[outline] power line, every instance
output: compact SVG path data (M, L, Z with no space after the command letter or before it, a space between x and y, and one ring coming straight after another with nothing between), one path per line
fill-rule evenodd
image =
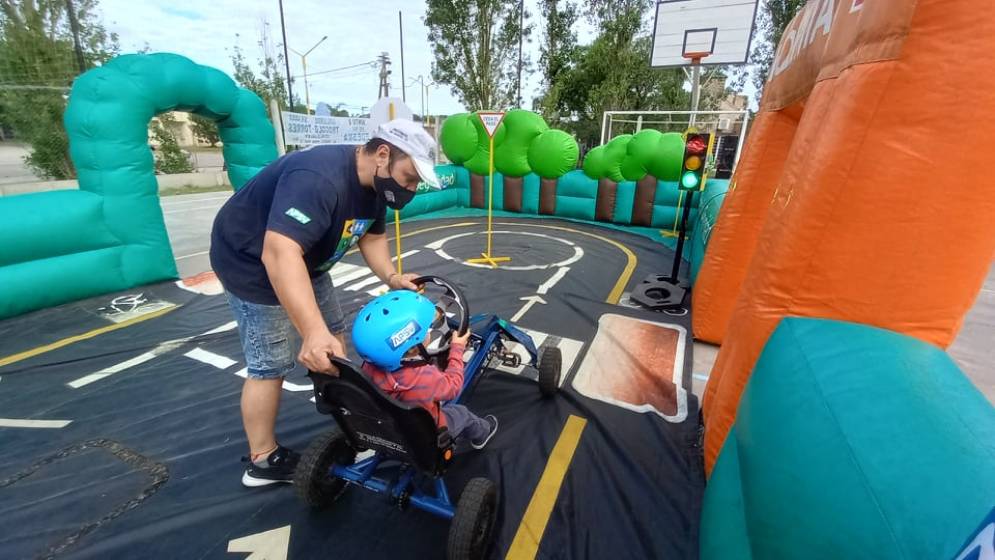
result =
M369 67L372 69L376 67L378 61L368 61L366 62L332 69L316 72L312 72L308 73L308 76L311 77L318 75L333 73L350 69L364 67ZM293 77L303 77L301 75Z

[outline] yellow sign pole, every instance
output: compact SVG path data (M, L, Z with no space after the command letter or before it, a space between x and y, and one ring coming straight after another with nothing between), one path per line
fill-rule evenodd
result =
M494 125L493 130L488 130L489 138L489 181L487 233L487 243L486 252L481 253L481 258L468 259L467 263L484 263L489 264L493 268L497 268L497 263L510 261L511 257L495 257L492 253L492 224L493 202L494 164L494 135L498 127Z
M400 217L399 210L394 210L395 226L396 253L397 261L397 265L396 269L398 274L403 274L403 269L401 253L401 240ZM393 103L389 103L388 108L389 115L389 120L394 120L395 116L395 108Z

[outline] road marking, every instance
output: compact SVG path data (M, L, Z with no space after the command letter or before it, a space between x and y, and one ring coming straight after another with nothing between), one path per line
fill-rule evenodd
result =
M503 230L491 232L495 234L503 234L522 235L542 238L559 242L573 248L575 254L557 263L526 265L501 265L501 269L519 271L542 270L554 267L564 267L580 260L584 255L583 248L568 240L540 233L525 231L516 231ZM454 239L474 235L481 235L487 233L482 231L458 233L426 245L426 248L433 249L438 256L444 259L462 263L468 266L479 268L493 268L490 264L466 261L450 256L443 248L444 244Z
M330 277L334 280L354 271L364 268L364 267L347 263L340 263L335 264L329 272Z
M207 201L226 200L231 197L231 192L227 195L223 196L218 196L177 200L161 199L163 202L163 206L173 207L178 205L198 203Z
M353 265L346 263L342 263L334 265L333 272L340 266L347 267L344 272L336 272L332 274L335 287L340 287L372 273L370 267ZM401 258L406 258L411 256L420 252L420 250L417 249L402 253ZM374 276L373 279L366 279L364 285L375 282L380 279ZM392 262L397 262L397 256L391 258Z
M87 332L62 339L58 341L0 359L0 367L20 361L88 339L93 338L102 334L120 329L151 319L161 316L179 307L180 306L173 305L117 323L98 328Z
M117 364L67 383L72 388L77 389L95 382L135 366L142 364L171 351L199 337L229 331L237 327L237 323L232 321L198 335L164 342L157 345L154 349Z
M381 285L373 289L367 291L368 294L374 297L377 297L386 293L389 291L389 287L385 284L381 284Z
M536 293L542 295L547 294L549 290L557 284L567 273L570 269L570 267L560 267L554 275L541 285L540 285Z
M525 512L506 557L509 560L518 560L535 559L542 537L557 499L563 481L579 443L586 424L586 419L574 415L570 415L551 453L548 461Z
M340 287L348 283L373 273L372 270L367 267L359 267L358 269L338 277L333 277L333 283L336 288Z
M562 386L584 347L584 342L569 338L552 335L542 332L518 327L531 337L540 357L547 347L555 347L560 349L562 357L560 385ZM495 370L514 375L521 375L526 374L526 368L530 368L526 377L535 378L534 370L528 366L532 356L524 346L514 341L505 341L506 352L517 354L521 360L521 365L514 367L504 365L497 359L492 361L496 364L491 367ZM472 350L464 353L464 362L469 361L473 354Z
M519 299L526 302L524 306L509 320L513 323L516 322L536 304L546 304L546 301L538 295L533 295L524 297Z
M611 304L617 304L637 265L638 260L634 252L623 244L606 237L596 234L576 229L559 226L535 224L530 224L530 227L544 228L570 232L594 238L609 244L617 248L625 254L628 262L619 276L614 287L607 297L605 301ZM497 225L521 226L523 224L500 222L496 222Z
M62 428L70 424L73 420L41 420L19 419L0 418L0 427L15 428L43 428L47 429L56 428Z
M243 560L287 560L291 531L291 524L282 527L231 540L228 544L227 553L251 553Z
M189 339L182 339L180 340L170 341L160 344L150 351L139 355L120 363L82 377L66 384L72 388L77 389L101 380L132 367L142 364L177 348Z
M292 392L296 392L313 391L313 385L311 384L305 385L297 384L284 380L282 384L282 389ZM248 379L247 368L244 368L234 373L238 376L244 378Z
M175 257L175 260L179 260L205 255L209 253L209 251L202 251L200 252L194 253L192 254Z
M345 288L345 291L357 291L360 289L375 283L382 282L380 278L375 276L371 276L361 281L356 283L355 283Z
M238 362L227 357L211 352L202 349L198 347L193 349L183 355L198 361L211 365L219 369L226 369L238 363Z

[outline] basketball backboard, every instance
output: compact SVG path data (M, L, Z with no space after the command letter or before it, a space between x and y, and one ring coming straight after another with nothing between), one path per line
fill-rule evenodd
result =
M700 61L704 65L727 64L742 64L747 62L758 0L662 0L657 3L651 57L651 67L665 67L686 66L690 64L689 53L708 54Z

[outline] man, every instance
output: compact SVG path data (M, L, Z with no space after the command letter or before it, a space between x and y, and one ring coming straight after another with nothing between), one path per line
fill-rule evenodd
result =
M335 374L329 356L344 357L344 320L328 271L356 243L371 270L392 289L415 288L411 281L418 274L398 274L391 260L385 232L385 206L398 210L411 200L420 181L438 189L434 165L435 141L421 126L409 120L398 119L380 126L366 146L319 146L284 156L265 168L224 204L214 222L210 255L212 266L222 283L238 325L248 370L241 397L242 422L250 445L249 464L241 480L250 487L290 481L300 455L278 444L274 433L284 376L296 367L291 342L294 328L302 340L296 359L310 370Z

